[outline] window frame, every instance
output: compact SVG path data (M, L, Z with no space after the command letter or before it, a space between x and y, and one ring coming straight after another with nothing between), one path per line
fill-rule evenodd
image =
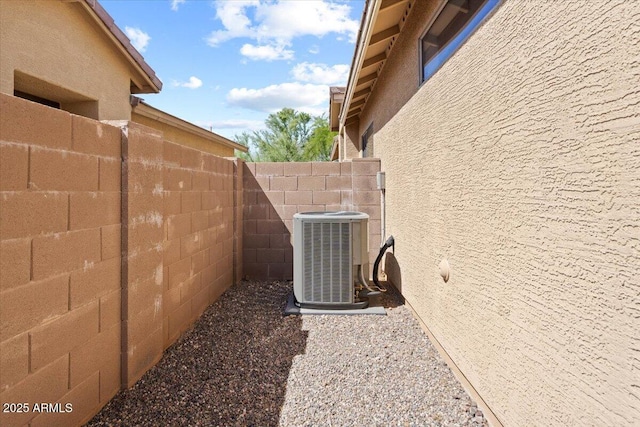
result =
M14 90L14 96L44 105L53 108L57 109L61 109L61 105L59 102L49 99L45 98L25 92L18 90Z
M429 35L430 31L446 7L451 3L459 3L463 0L442 0L437 10L420 36L418 40L418 87L420 87L435 75L444 65L466 42L495 12L504 0L479 0L481 3L471 14L462 27L439 47L435 54L431 55L425 62L423 45L425 40ZM425 77L425 67L434 61L438 61L430 74ZM449 26L453 19L446 25Z
M361 139L361 157L364 158L371 157L372 153L368 153L366 150L370 142L373 143L373 123L372 121L363 133L362 132Z
M100 103L98 99L88 97L57 83L44 80L36 76L28 74L17 69L13 71L13 89L14 96L74 114L97 120L100 118Z

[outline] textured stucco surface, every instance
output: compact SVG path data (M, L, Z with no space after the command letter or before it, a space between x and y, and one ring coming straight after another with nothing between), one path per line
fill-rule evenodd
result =
M221 157L233 157L234 153L234 149L217 143L198 135L188 132L166 123L143 116L134 112L130 120L158 130L162 132L165 139L169 141Z
M417 41L429 19L429 3L417 2L360 119L360 135L373 120L375 133L375 151L387 180L386 232L395 236L395 255L387 258L387 271L427 326L504 425L640 425L640 107L640 2L630 1L505 1L490 18L428 82L418 86ZM448 284L439 276L438 265L445 257L452 267Z
M76 107L65 108L64 102L69 94L47 93L54 89L41 87L21 88L25 92L62 102L62 109L101 120L129 120L131 113L129 101L132 71L119 52L83 10L79 3L56 1L23 2L19 1L1 1L0 6L0 15L2 23L0 30L0 50L2 57L0 64L0 92L13 95L14 85L14 72L21 72L45 82L52 87L61 87L73 92L86 101L99 100L99 112L87 114Z

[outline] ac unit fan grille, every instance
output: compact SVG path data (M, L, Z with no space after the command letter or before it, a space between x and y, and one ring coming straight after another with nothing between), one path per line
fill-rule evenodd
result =
M353 280L351 260L351 223L337 223L303 222L303 275L304 279L303 292L304 301L311 302L336 303L348 303L353 301Z

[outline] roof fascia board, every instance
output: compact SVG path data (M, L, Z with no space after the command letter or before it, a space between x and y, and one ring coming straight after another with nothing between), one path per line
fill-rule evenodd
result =
M113 19L97 0L81 0L79 1L69 1L79 3L98 25L109 39L113 42L116 47L123 55L134 69L148 86L139 89L148 91L148 93L158 93L162 88L162 83L156 76L154 71L144 60L142 56L131 44L129 39L115 23Z
M334 138L331 151L330 158L331 162L339 159L339 150L340 138L339 136L336 138Z
M364 56L366 49L369 45L372 34L373 24L376 20L382 0L368 0L365 11L363 15L363 19L362 28L352 63L351 69L347 86L347 90L345 94L345 100L342 105L340 116L340 122L344 125L347 119L346 114L349 108L353 95L361 68L364 61Z

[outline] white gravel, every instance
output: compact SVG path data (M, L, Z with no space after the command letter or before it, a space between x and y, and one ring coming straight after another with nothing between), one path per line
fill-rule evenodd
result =
M88 425L102 426L124 425L281 426L471 426L487 425L482 414L457 381L397 294L391 293L380 301L387 309L387 316L365 315L361 316L327 315L283 316L283 309L291 287L291 282L243 282L228 290L175 345L168 349L160 363L150 370L133 388L119 393Z

